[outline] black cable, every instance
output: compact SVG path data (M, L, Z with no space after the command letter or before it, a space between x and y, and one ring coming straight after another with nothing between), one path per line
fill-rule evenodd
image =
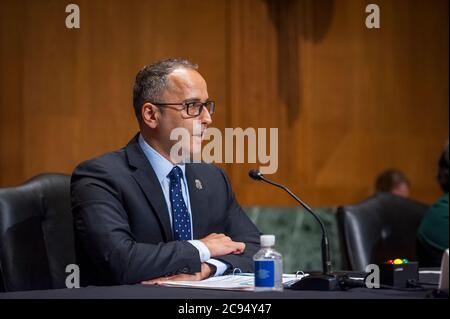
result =
M425 285L436 286L440 285L438 283L424 282L416 282L416 284L421 285Z

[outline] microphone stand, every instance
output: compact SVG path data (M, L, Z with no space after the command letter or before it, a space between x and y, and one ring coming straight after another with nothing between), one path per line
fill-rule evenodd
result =
M331 262L328 237L326 230L322 221L310 207L291 191L286 187L270 180L264 177L259 171L251 170L248 175L255 180L261 180L267 183L282 189L288 193L293 198L305 209L311 214L320 225L322 232L321 252L322 254L322 274L313 274L305 277L291 285L288 289L299 290L309 290L332 291L341 290L338 278L331 270Z

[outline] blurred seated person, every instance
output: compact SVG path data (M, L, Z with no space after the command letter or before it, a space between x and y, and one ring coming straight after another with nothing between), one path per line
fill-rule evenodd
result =
M444 252L449 246L449 154L448 143L440 158L438 166L438 180L444 195L437 200L429 209L422 220L417 235L417 250L419 263L421 267L440 267L442 256Z
M410 183L404 173L399 170L395 169L390 169L385 171L378 176L376 180L375 189L376 187L376 192L388 192L398 196L402 196L403 197L408 198L410 194Z

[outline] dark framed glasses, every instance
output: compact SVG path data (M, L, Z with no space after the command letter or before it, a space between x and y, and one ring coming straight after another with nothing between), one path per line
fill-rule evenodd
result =
M210 115L213 115L215 110L215 102L213 101L199 102L201 101L187 101L189 102L175 103L151 103L157 106L163 107L177 105L183 106L189 116L195 117L200 115L205 107L207 109Z

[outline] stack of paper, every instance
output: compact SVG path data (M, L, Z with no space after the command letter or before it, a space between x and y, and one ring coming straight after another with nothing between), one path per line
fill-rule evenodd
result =
M210 289L229 290L235 290L254 291L254 273L238 273L238 274L213 277L200 281L168 281L161 283L162 285L175 287L198 288ZM304 277L309 275L307 274L283 274L283 286L287 287L294 282L302 279Z

